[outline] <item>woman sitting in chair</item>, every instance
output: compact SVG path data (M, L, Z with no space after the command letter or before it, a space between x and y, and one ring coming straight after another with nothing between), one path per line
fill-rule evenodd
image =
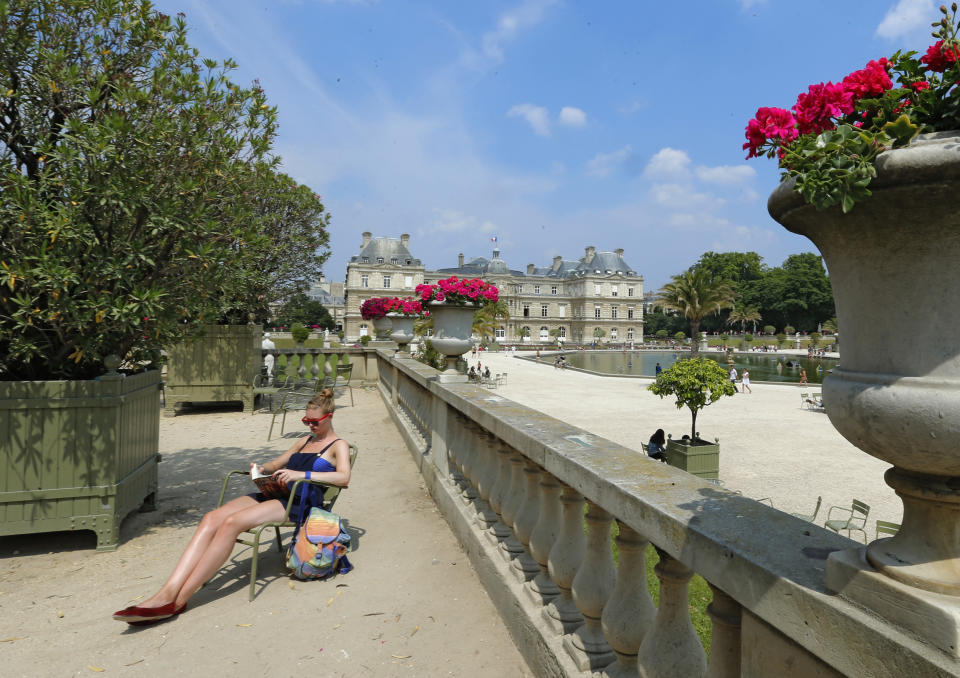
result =
M648 456L654 459L662 462L666 462L666 457L665 453L666 445L666 439L663 429L657 429L648 442Z
M192 595L217 572L230 555L240 533L267 522L283 520L287 501L299 501L305 495L310 506L322 505L323 487L306 485L308 492L298 491L296 498L270 499L259 493L238 497L205 515L171 575L159 591L139 605L128 607L113 614L114 619L138 625L153 623L182 613ZM310 429L311 435L297 441L283 454L259 468L263 473L273 473L283 487L290 487L297 480L303 478L321 480L332 485L346 487L350 479L349 445L333 432L334 392L326 388L306 404L306 415L302 420Z

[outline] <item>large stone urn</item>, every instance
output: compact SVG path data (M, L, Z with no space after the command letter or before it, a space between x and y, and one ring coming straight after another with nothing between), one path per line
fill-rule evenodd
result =
M477 309L472 306L461 306L440 302L430 302L429 307L430 313L434 320L434 335L429 339L435 349L446 356L447 367L441 374L441 381L445 382L458 381L466 381L467 377L458 373L456 369L456 360L472 347L471 339L474 314Z
M869 187L874 194L843 215L837 206L821 211L805 203L787 182L770 195L768 212L787 229L810 238L819 247L828 268L836 300L838 323L845 335L843 363L823 382L823 395L829 417L839 432L860 449L893 465L884 478L904 502L902 527L895 537L872 542L865 551L866 565L907 587L960 597L960 315L957 311L960 288L960 131L923 135L907 148L886 151L877 158L878 176ZM828 561L828 585L835 590L850 582L851 571L840 569L841 555ZM959 606L951 630L954 639L960 638ZM882 605L886 592L867 605Z
M392 317L384 316L377 318L373 318L372 323L377 341L378 340L390 340L393 324Z
M392 333L389 337L398 345L400 352L409 353L409 343L414 339L414 317L397 313L388 315L392 322Z

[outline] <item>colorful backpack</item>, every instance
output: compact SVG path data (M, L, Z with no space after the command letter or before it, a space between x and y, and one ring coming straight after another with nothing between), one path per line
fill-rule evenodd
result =
M353 568L346 556L350 542L349 534L342 528L340 517L319 507L312 507L306 521L302 519L305 497L301 495L301 520L293 541L287 552L287 567L291 570L294 577L304 580L325 578L332 573L347 573ZM307 484L302 484L301 489L305 488Z

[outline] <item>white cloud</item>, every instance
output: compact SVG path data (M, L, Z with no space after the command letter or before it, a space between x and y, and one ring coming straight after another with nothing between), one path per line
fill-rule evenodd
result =
M650 190L650 194L655 203L668 208L675 208L688 210L696 208L714 210L723 206L727 201L708 192L698 192L688 185L673 183L653 184Z
M526 103L513 106L507 113L507 117L522 117L530 124L536 134L543 136L550 136L550 131L549 114L546 108Z
M587 124L587 114L579 108L566 106L561 109L559 116L559 124L572 127L581 127Z
M691 162L689 155L684 150L677 150L669 147L665 147L659 151L651 158L644 171L645 176L656 179L656 178L674 176L686 176L689 172L689 166Z
M592 176L607 177L614 171L625 164L633 155L631 146L627 145L620 149L609 153L597 153L587 164L587 173Z
M698 166L695 171L696 176L702 181L709 183L726 185L742 183L751 179L756 176L756 172L751 166L745 165L738 165L734 166L724 165L714 167Z
M535 26L542 21L547 9L557 1L555 0L525 0L515 7L500 15L495 29L484 34L482 38L482 48L485 55L489 58L498 62L503 60L503 50L504 44L514 40L521 30Z
M619 107L618 111L623 114L632 114L645 109L649 107L649 102L645 100L637 100L626 105Z
M931 0L899 0L895 6L890 9L876 29L876 35L890 39L899 38L927 26L932 18L939 18L936 9L936 4Z

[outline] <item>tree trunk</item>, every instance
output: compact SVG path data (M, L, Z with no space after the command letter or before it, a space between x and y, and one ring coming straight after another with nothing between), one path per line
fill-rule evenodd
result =
M691 408L692 416L691 442L692 443L696 438L696 425L697 411Z

